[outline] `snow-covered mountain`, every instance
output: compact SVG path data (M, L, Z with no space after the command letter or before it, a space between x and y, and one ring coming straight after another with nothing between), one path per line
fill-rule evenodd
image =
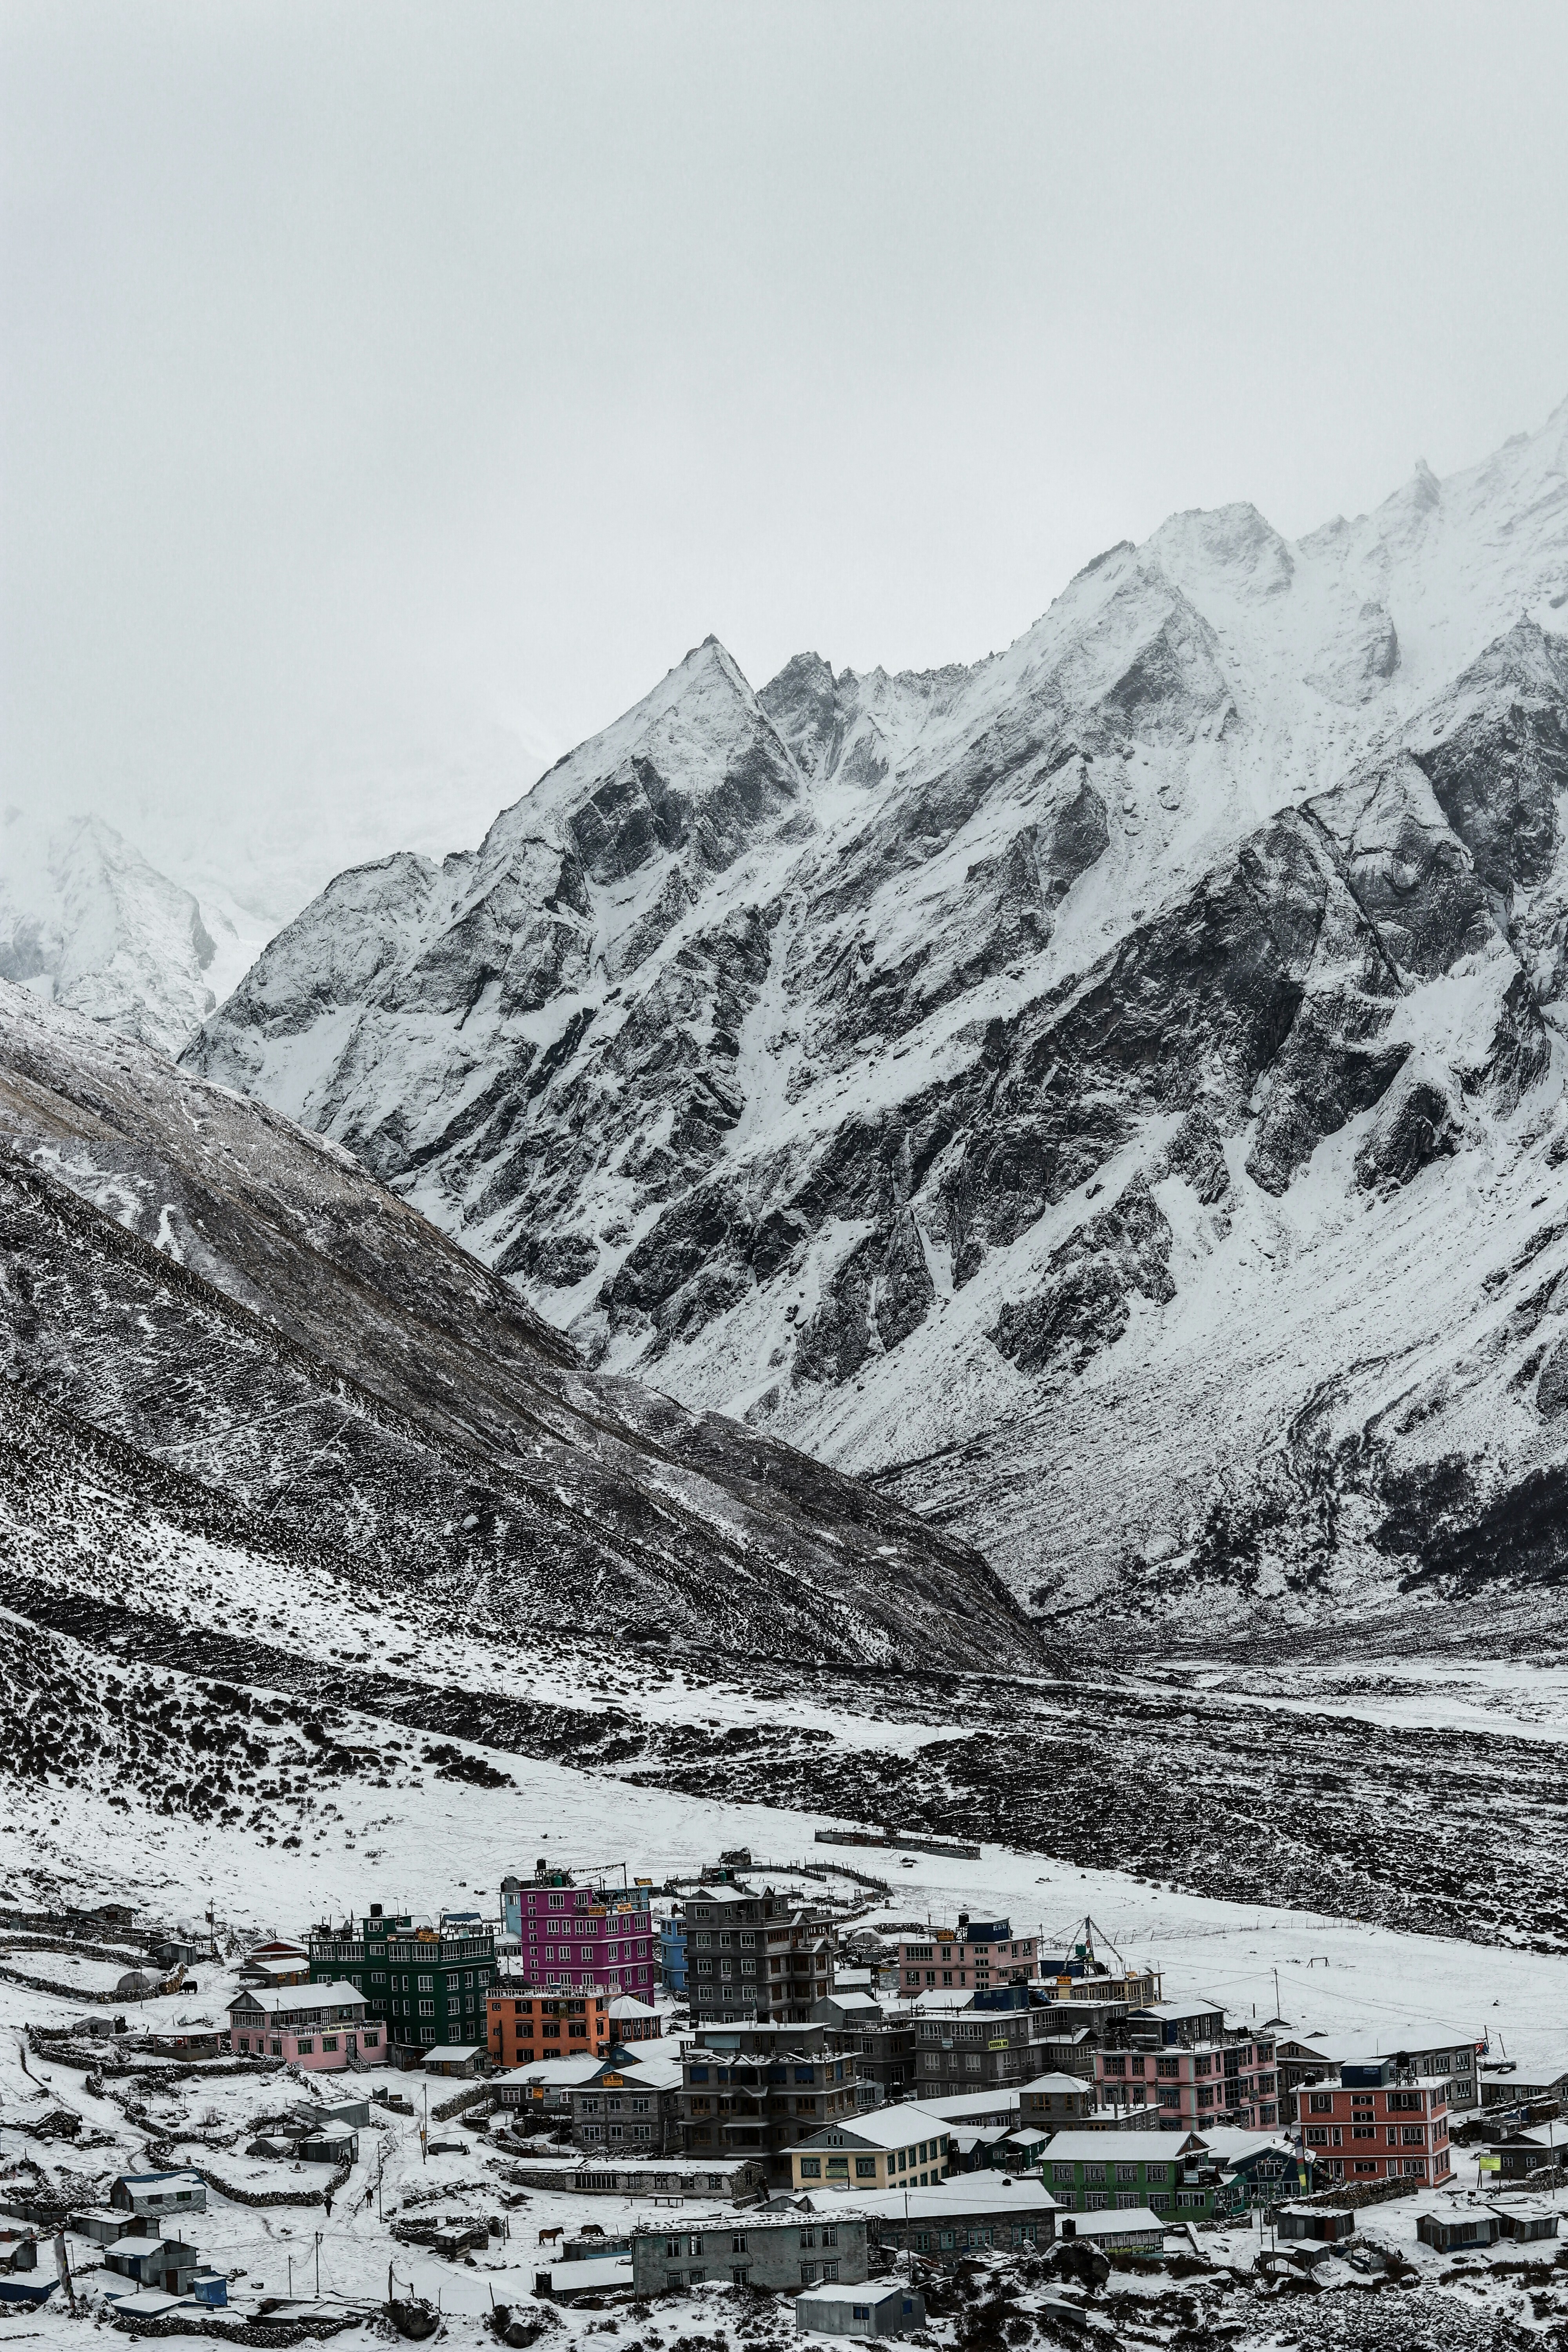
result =
M342 1143L521 1288L606 1370L643 1371L693 1407L718 1407L887 1483L974 1538L1042 1608L1303 1612L1558 1573L1554 1520L1568 1473L1568 1134L1560 1029L1568 1003L1568 404L1481 466L1440 483L1425 467L1376 512L1288 543L1251 507L1184 515L1091 563L1012 647L969 668L862 677L802 655L757 695L714 640L499 817L479 849L437 864L406 855L342 875L274 941L186 1058Z
M176 1054L214 1005L238 980L250 958L226 909L205 919L196 897L152 866L131 843L96 815L78 815L48 827L12 808L0 816L0 976L122 1034Z

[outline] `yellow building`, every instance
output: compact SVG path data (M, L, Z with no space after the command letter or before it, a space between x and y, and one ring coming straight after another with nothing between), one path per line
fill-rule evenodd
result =
M868 2190L936 2185L946 2178L950 2156L950 2134L942 2120L909 2101L861 2113L851 2122L832 2125L789 2149L793 2187L796 2193L824 2189Z

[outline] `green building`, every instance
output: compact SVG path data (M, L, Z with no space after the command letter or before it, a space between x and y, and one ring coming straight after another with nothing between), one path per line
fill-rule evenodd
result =
M308 1944L312 1982L345 1979L365 1993L370 2015L385 2020L393 2051L416 2052L447 2045L488 2047L486 1997L497 1976L493 1932L477 1914L444 1914L439 1926L416 1925L410 1916L389 1917L374 1904L356 1929L352 1922L321 1925L310 1932Z
M1202 2160L1190 2135L1125 2131L1063 2131L1053 2135L1039 2162L1041 2181L1063 2210L1081 2212L1144 2207L1173 2221L1196 2222L1214 2218L1224 2207L1219 2167Z
M1309 2169L1284 2138L1230 2129L1198 2134L1123 2130L1058 2131L1036 2156L1034 2133L1020 2135L1020 2152L1038 2167L1040 2179L1064 2210L1084 2212L1144 2206L1173 2221L1194 2223L1245 2216L1253 2207L1302 2193L1310 2184Z

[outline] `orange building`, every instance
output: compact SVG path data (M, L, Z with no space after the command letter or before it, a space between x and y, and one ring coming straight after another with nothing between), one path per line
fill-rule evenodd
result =
M559 2056L604 2056L610 2043L609 1994L603 1989L586 1990L572 1994L502 1985L487 1995L488 2046L491 2063L505 2067L523 2066Z

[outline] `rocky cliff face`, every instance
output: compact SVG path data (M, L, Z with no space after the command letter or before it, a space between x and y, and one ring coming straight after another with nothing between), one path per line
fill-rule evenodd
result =
M971 668L862 678L802 655L757 695L712 640L499 820L473 856L394 860L342 877L270 947L187 1058L340 1142L496 1268L606 1372L647 1372L695 1410L721 1409L882 1481L982 1541L1038 1605L1317 1612L1422 1574L1556 1573L1530 1482L1560 1475L1555 1280L1567 1276L1560 1034L1568 970L1568 408L1473 472L1439 483L1424 468L1378 511L1289 545L1250 507L1184 516L1091 564L1015 646Z

